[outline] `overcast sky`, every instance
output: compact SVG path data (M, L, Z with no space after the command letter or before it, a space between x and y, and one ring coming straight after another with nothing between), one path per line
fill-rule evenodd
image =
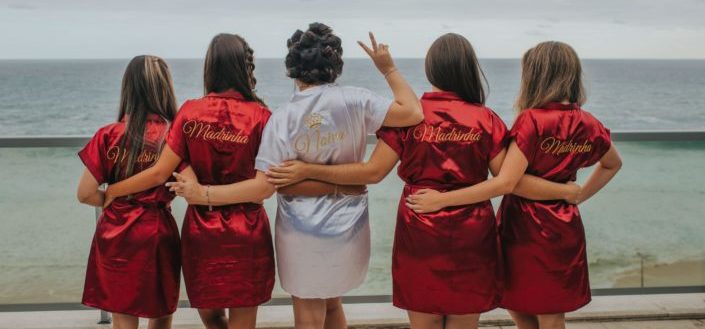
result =
M474 45L481 58L517 58L530 46L542 40L560 40L572 44L583 58L692 58L705 59L705 0L503 0L483 1L461 0L291 0L256 0L252 1L222 0L197 1L193 0L118 0L114 1L66 0L0 0L0 58L125 58L147 53L169 58L202 58L210 38L218 32L240 33L253 45L257 57L282 57L285 52L285 41L295 29L306 27L309 22L320 21L332 26L343 39L346 57L361 57L363 53L354 42L365 37L368 30L375 31L379 39L390 44L395 57L423 57L429 44L442 33L455 32L465 35Z

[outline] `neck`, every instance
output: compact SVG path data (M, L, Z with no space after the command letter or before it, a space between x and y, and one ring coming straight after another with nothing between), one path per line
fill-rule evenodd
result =
M308 84L303 82L299 80L295 80L295 83L297 87L300 91L304 91L304 90L320 85L318 84Z
M561 104L566 105L570 104L572 103L568 100L564 100L560 102Z

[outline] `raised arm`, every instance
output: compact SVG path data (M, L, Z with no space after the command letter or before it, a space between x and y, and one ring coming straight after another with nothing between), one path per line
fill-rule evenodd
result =
M606 154L602 157L586 182L583 186L578 198L577 203L581 203L589 199L606 185L616 174L620 170L622 165L622 161L620 156L613 144Z
M379 182L392 170L399 159L397 153L388 145L383 140L378 140L375 148L369 160L363 163L356 163L333 165L310 164L299 161L288 161L279 166L270 168L267 174L271 183L281 187L300 182L304 183L306 179L310 179L344 185L361 185L374 184Z
M389 46L385 44L377 44L374 36L370 31L369 35L371 43L370 47L360 41L357 42L371 58L377 68L384 76L394 96L394 100L389 109L383 122L383 126L394 127L404 127L416 125L421 122L424 118L420 103L417 96L411 87L404 78L396 67L389 51Z
M99 189L100 184L98 182L88 169L85 169L79 182L77 190L77 198L79 202L85 204L97 207L103 206L104 200L104 192Z
M109 185L106 191L106 204L115 198L140 192L159 185L167 181L170 176L181 162L182 159L170 148L168 144L165 144L159 158L155 164L149 168L137 174L114 184Z

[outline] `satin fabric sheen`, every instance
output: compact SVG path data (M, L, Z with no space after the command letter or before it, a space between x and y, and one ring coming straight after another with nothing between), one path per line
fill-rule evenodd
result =
M330 298L340 296L363 283L368 268L370 251L370 237L367 193L360 195L328 195L316 197L308 197L277 194L276 243L277 265L282 288L287 292L299 298ZM325 84L295 92L289 101L273 114L265 130L256 163L256 169L264 171L285 161L295 159L310 163L333 164L364 161L367 134L373 133L380 128L391 104L390 100L362 88Z
M403 309L426 313L443 314L465 314L485 312L497 306L500 292L499 277L499 255L496 222L492 205L489 201L465 206L445 208L437 212L426 214L417 214L405 206L405 198L424 187L442 191L452 190L480 183L488 178L489 162L506 147L506 127L499 117L487 107L467 103L452 92L433 92L424 94L421 100L425 118L421 125L405 128L383 128L377 132L378 137L396 151L400 158L398 174L406 184L400 199L395 232L392 265L394 305Z
M89 256L82 302L86 305L108 311L141 317L154 318L165 316L174 312L177 306L179 295L180 271L179 235L177 226L170 210L170 203L174 197L164 186L159 186L129 197L118 198L104 210L98 221ZM125 121L102 127L78 154L87 168L99 183L113 183L117 180L114 176L117 169L124 173L128 151L120 148L120 141L125 131ZM151 166L159 152L159 145L166 135L167 125L155 116L150 116L146 126L144 150L135 165L135 174ZM121 174L120 179L126 178Z
M274 282L274 260L272 240L268 217L261 205L248 203L215 207L210 212L208 206L188 206L182 229L182 258L184 278L190 305L196 308L227 308L256 306L270 300ZM254 163L264 127L270 116L269 109L255 102L246 101L238 92L231 90L221 93L212 93L200 99L187 101L180 110L167 139L168 146L194 169L201 185L221 185L235 183L255 177Z
M503 200L498 213L501 223L501 239L503 246L506 271L505 290L501 304L503 308L531 314L546 314L570 312L584 306L591 300L584 230L578 207L563 201L532 201L513 195L507 195ZM591 166L601 159L611 146L609 131L594 117L574 104L550 103L539 109L524 110L517 118L510 134L528 160L529 164L526 172L549 180L562 183L575 180L578 169Z

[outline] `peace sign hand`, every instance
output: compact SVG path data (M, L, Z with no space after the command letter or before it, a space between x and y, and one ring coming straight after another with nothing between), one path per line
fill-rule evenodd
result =
M378 44L372 32L369 32L369 35L371 43L371 48L361 41L357 42L370 57L379 71L386 76L392 72L396 70L394 62L389 51L389 46L383 43Z

